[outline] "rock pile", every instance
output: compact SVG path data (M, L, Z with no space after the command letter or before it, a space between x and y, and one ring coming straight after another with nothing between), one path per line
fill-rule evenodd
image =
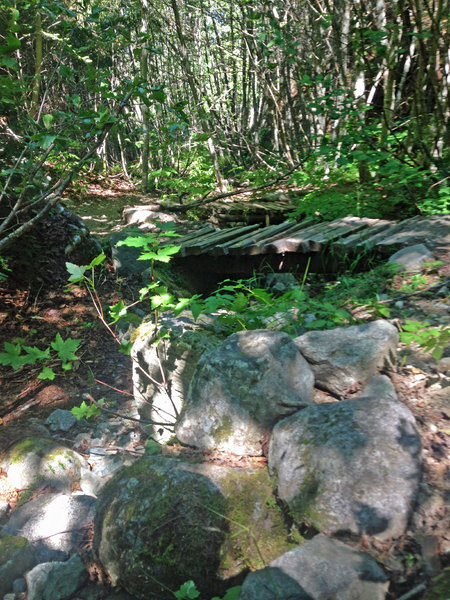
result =
M387 576L371 557L354 549L351 544L367 538L383 541L404 535L414 507L421 475L421 446L413 415L398 399L389 378L378 372L393 363L398 339L395 327L384 320L331 331L308 333L293 340L285 334L267 330L239 332L222 341L181 321L179 335L166 338L158 354L150 342L152 333L141 331L135 342L134 355L150 374L166 369L170 374L165 393L175 394L165 431L174 430L179 440L200 450L193 460L147 454L135 439L136 452L108 455L106 446L129 447L133 436L120 419L98 423L96 431L75 432L79 426L60 414L50 416L46 439L41 435L14 445L0 464L12 481L37 493L11 515L4 515L0 544L0 595L26 588L29 600L87 598L89 586L78 534L94 522L93 556L113 585L119 586L134 598L173 598L172 592L187 580L194 579L205 598L222 593L234 583L242 583L239 600L349 599L382 600L387 592ZM160 387L135 373L135 384L141 399L140 409L151 417L166 410ZM268 467L215 466L206 457L212 450L250 457L268 456ZM71 434L78 452L52 439L51 433L65 429L65 437Z

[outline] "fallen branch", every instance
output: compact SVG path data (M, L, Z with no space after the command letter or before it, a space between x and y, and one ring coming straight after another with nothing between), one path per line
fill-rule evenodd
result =
M267 183L249 188L242 188L228 192L221 193L209 198L210 191L200 199L191 203L182 205L173 206L169 207L172 212L186 212L196 207L208 204L221 199L226 198L245 193L258 191L272 186L285 179L291 175L296 170L303 165L306 159L298 163L288 171Z

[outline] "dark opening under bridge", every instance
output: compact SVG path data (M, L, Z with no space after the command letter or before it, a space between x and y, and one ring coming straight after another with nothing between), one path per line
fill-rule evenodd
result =
M184 235L178 239L171 238L170 242L182 246L175 261L194 276L199 286L203 282L206 287L223 278L223 274L246 276L262 269L265 265L276 271L295 269L301 270L309 259L312 270L332 271L344 256L354 256L370 252L390 253L398 248L419 243L450 247L450 214L427 217L418 216L399 222L368 218L348 217L320 223L307 219L300 223L287 222L263 227L257 224L234 227L227 229L215 229L210 223Z

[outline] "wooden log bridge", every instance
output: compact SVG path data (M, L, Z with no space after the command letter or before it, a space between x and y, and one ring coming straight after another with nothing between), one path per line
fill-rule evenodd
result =
M180 245L181 249L174 259L174 263L196 280L196 290L211 288L226 276L248 277L266 267L276 271L294 270L302 271L309 260L311 271L335 271L343 257L353 256L376 252L387 254L398 248L419 243L436 243L450 248L450 214L427 217L415 217L397 222L379 219L348 217L320 223L307 219L300 223L286 222L265 227L255 224L219 230L208 224L179 238L170 238L169 243Z
M367 218L347 217L328 222L315 223L312 219L307 219L300 223L286 222L265 227L256 224L222 229L215 229L209 224L178 239L176 243L181 246L180 254L184 257L201 255L220 256L252 256L257 255L295 253L308 254L322 251L325 246L333 245L346 251L371 249L388 250L393 247L400 247L431 240L446 239L450 244L450 214L427 217L415 217L399 222Z

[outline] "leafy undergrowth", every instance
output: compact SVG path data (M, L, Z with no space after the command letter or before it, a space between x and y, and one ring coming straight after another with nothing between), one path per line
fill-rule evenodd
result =
M57 375L52 382L38 377L43 365L23 361L15 371L7 364L0 367L0 384L2 392L0 400L0 452L17 440L26 437L29 419L44 420L56 407L69 408L79 406L85 393L98 400L105 399L106 405L124 407L128 405L132 391L130 362L128 357L119 353L116 342L98 322L87 292L79 287L34 292L3 282L1 291L0 322L3 340L14 346L52 348L56 341L71 339L80 341L70 355L71 368L60 372L61 356L50 355L50 365ZM435 574L448 562L450 543L450 529L445 519L444 504L448 489L448 476L450 464L450 411L448 405L450 379L436 373L436 360L414 343L408 347L404 360L392 375L400 400L408 406L415 416L422 439L424 472L415 517L406 535L392 543L381 544L362 539L358 547L369 552L382 563L391 581L390 598L394 599ZM445 261L439 272L431 269L421 280L389 274L381 268L359 276L344 274L338 280L325 282L318 277L309 277L304 286L312 303L308 310L312 312L329 304L333 307L327 312L341 318L341 322L332 321L324 326L346 325L349 319L364 320L389 316L401 324L406 320L421 322L429 320L440 326L448 315L446 299L421 292L439 282L439 276L448 275L450 261L444 256ZM117 291L117 279L108 264L99 278L97 290L103 305L112 305L123 299L127 304L137 300L133 280L121 281L121 299ZM3 490L0 485L0 496L14 504L16 490ZM238 295L246 290L237 289Z

